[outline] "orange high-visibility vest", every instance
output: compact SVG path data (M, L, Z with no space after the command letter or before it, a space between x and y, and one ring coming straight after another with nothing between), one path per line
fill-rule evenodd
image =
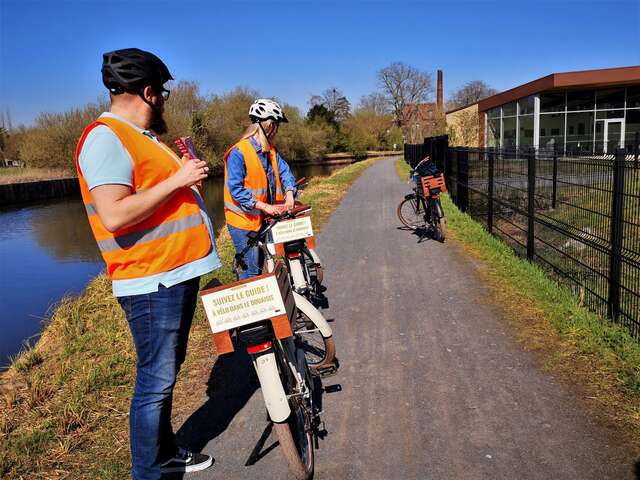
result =
M254 231L259 231L264 216L260 210L255 209L248 211L244 208L232 197L228 187L227 159L234 148L238 148L244 159L247 171L244 181L244 187L251 192L257 201L267 202L268 196L268 182L267 175L260 159L249 139L243 139L226 152L224 159L224 210L226 223L237 228ZM284 193L281 185L277 162L277 155L275 147L270 146L269 158L276 178L276 194L275 203L284 202Z
M206 256L211 250L211 239L195 196L196 192L190 188L181 189L155 211L151 216L137 224L112 232L107 230L98 216L92 196L79 164L79 157L84 141L91 130L99 125L106 125L115 133L131 156L133 163L133 194L152 187L176 173L183 163L166 145L158 143L122 121L109 117L102 117L86 127L78 143L75 158L81 193L92 230L107 267L107 273L112 280L140 278L168 271Z

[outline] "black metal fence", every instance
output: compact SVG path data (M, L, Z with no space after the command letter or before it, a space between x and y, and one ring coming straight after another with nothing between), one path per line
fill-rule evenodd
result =
M625 150L617 149L614 154L569 156L552 151L479 149L475 148L444 148L432 154L427 142L423 145L406 145L405 157L412 166L426 155L431 154L445 174L450 195L458 207L483 224L489 232L502 239L518 253L539 265L561 283L569 286L585 306L626 326L635 338L640 338L640 171L637 167L637 155L625 155Z

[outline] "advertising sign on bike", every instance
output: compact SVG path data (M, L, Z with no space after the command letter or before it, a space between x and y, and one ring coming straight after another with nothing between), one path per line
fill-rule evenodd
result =
M206 290L200 293L206 315L208 319L213 333L217 333L282 315L287 315L281 292L277 279L274 275L269 275L247 281L239 282L221 289Z
M313 232L311 218L310 216L305 216L278 222L271 231L272 242L276 244L281 243L291 242L291 241L313 237Z

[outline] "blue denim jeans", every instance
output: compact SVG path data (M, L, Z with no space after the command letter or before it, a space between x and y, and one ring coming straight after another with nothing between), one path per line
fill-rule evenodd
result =
M252 248L245 254L244 259L248 269L239 274L240 279L244 279L256 276L261 274L260 259L260 250L257 246ZM246 246L248 242L248 235L250 231L234 227L228 224L227 227L235 247L236 253L240 253Z
M175 455L177 448L171 422L172 398L176 377L185 358L187 343L199 289L199 276L168 288L160 285L158 291L148 294L119 297L118 300L124 311L132 334L137 354L137 367L135 388L130 407L130 441L132 461L132 476L134 480L155 480L161 478L160 464Z

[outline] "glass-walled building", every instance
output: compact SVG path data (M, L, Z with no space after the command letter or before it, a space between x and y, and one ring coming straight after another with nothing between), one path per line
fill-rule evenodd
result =
M480 131L484 133L483 142L485 146L507 149L532 147L542 149L556 149L560 152L587 154L600 154L609 152L622 145L631 153L640 129L640 67L625 67L612 69L554 74L490 97L479 102Z

